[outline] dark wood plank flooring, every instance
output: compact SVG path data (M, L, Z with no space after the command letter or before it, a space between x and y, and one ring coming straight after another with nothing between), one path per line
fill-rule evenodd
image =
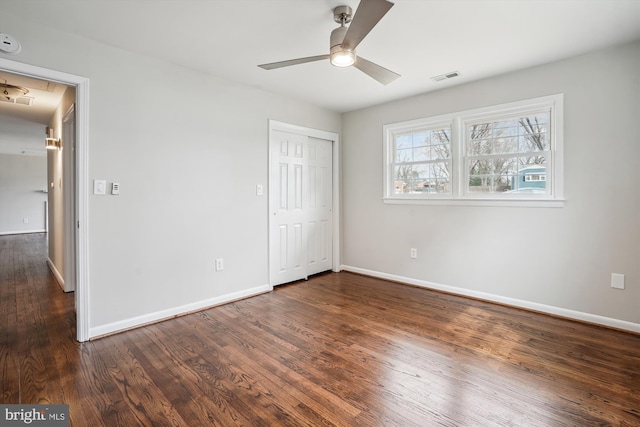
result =
M73 294L64 294L46 267L46 235L0 236L0 373L2 388L0 403L68 403L73 426L273 426L640 426L640 336L347 273L332 273L278 288L274 292L85 343L76 343Z

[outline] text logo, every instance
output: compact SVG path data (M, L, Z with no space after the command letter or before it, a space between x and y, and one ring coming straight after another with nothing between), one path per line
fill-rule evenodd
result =
M3 426L27 426L50 427L69 427L69 405L61 404L48 405L20 404L10 404L8 405L0 405L0 424Z

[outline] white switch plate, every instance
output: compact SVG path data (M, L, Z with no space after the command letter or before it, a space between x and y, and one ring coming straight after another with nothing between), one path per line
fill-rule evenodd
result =
M417 248L411 248L410 251L410 258L415 259L417 259Z
M224 263L223 258L219 258L214 262L216 262L215 267L216 271L222 271L224 268Z
M621 274L612 273L611 276L611 287L617 289L623 289L625 288L624 283L624 276L625 275Z
M262 196L264 194L263 185L259 184L257 185L256 186L256 195L258 196Z
M106 180L94 180L94 195L106 195Z
M112 195L116 195L120 194L120 188L119 183L114 183L116 182L112 183L111 192Z

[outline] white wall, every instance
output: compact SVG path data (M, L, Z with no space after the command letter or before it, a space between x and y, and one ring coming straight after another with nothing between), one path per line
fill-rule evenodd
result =
M505 75L348 113L343 116L343 263L358 269L458 288L464 293L482 293L576 311L632 323L640 330L640 44L635 43ZM382 203L382 125L391 123L548 95L564 92L565 204L564 208L534 208L386 205ZM611 272L625 274L627 288L621 291L610 288ZM512 248L524 243L529 247L530 261L524 262L522 252ZM416 261L409 258L410 247L418 248L419 257Z
M29 23L26 17L11 17L0 14L3 30L19 39L23 47L21 55L10 59L90 78L89 145L89 178L121 183L120 196L89 196L89 289L91 334L103 333L149 320L156 314L172 313L174 309L239 294L268 284L267 196L255 196L255 184L267 184L268 120L272 119L333 132L340 130L341 115L320 108L153 59L136 55ZM225 271L214 272L214 258L224 258Z
M0 234L14 234L45 231L45 203L48 195L42 191L46 189L47 181L46 173L47 169L46 157L41 156L0 153ZM41 129L40 141L44 144L44 126L33 124Z

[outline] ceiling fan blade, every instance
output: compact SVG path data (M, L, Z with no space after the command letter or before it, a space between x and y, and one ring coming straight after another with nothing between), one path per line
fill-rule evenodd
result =
M354 65L358 69L384 85L388 84L400 77L400 75L383 67L365 59L359 56L358 56Z
M361 1L349 26L342 43L342 47L349 50L354 50L372 29L382 18L394 4L386 0L361 0Z
M296 65L311 62L327 59L329 58L329 54L324 54L326 55L321 55L301 58L283 61L265 64L258 65L258 67L268 70L274 69Z

